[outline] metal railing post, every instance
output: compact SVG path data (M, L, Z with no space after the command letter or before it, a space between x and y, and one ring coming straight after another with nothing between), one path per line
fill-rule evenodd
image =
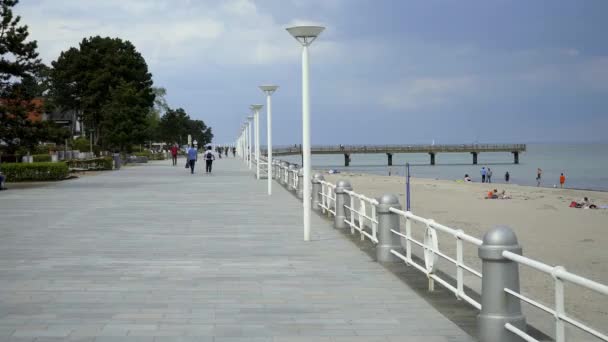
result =
M402 208L396 195L392 194L386 194L381 197L377 198L378 203L376 211L378 226L377 236L378 242L376 245L376 256L378 262L396 262L401 261L398 257L391 253L391 250L395 250L402 254L403 250L399 236L391 232L391 230L400 231L400 216L397 214L390 211L390 208L394 208L400 210Z
M303 183L304 177L303 172L303 168L300 168L298 171L297 175L298 179L297 188L297 197L301 199L303 199Z
M312 210L317 211L321 209L320 205L321 201L321 196L322 186L321 181L325 179L324 178L323 175L319 173L315 173L311 181L312 183Z
M339 180L336 185L335 192L336 199L335 200L335 208L334 227L338 229L343 229L349 226L343 221L347 218L348 214L344 206L350 203L350 195L344 192L344 190L352 191L352 186L348 181L344 180Z
M521 310L520 300L504 291L505 287L519 293L520 287L518 264L502 256L503 251L507 251L521 255L522 249L518 244L516 234L507 226L497 226L488 231L483 238L483 243L478 250L478 254L482 261L482 270L481 311L477 318L480 341L505 342L512 342L521 341L520 337L505 329L505 324L509 323L525 332L526 322Z

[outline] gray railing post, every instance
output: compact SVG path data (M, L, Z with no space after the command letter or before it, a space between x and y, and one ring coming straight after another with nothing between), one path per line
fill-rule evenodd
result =
M298 171L297 175L298 179L297 196L298 198L303 199L303 183L304 179L303 174L303 168L300 168Z
M522 249L518 244L516 234L507 226L498 226L493 228L484 235L482 244L478 250L478 254L482 261L482 283L481 304L482 308L478 317L479 341L506 342L522 341L519 337L504 328L505 323L509 323L525 331L526 323L525 318L522 313L519 299L506 293L503 289L507 288L516 292L520 292L519 269L517 263L502 256L503 251L508 251L521 255Z
M287 188L289 191L293 191L297 190L293 188L293 183L295 176L293 172L292 171L296 170L297 166L293 164L290 164L288 168L289 172L288 175Z
M282 166L279 169L279 183L284 186L286 185L286 181L284 175L285 171L284 167L286 167L290 164L284 161L282 161L280 166Z
M320 206L321 200L321 196L322 186L321 181L325 179L324 178L323 175L319 173L315 173L311 181L312 183L312 210L318 211L322 208Z
M344 190L352 191L352 186L348 181L344 180L339 180L336 185L335 192L336 199L335 200L335 208L334 227L338 229L342 229L347 228L347 224L343 221L347 218L347 211L344 207L345 204L350 205L350 195L344 192Z
M399 210L402 208L396 195L392 194L386 194L377 199L378 203L376 212L378 221L378 229L377 234L378 242L376 246L376 251L377 261L382 262L396 262L401 260L390 252L391 250L395 250L401 253L402 251L401 241L399 236L391 232L391 230L400 231L400 216L390 211L391 207Z

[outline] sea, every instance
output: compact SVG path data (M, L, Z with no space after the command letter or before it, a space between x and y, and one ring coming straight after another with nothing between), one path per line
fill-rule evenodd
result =
M364 173L383 175L404 176L407 162L410 166L410 173L412 177L452 180L463 179L466 173L476 182L481 182L480 170L482 166L492 169L492 183L505 183L505 173L509 171L511 184L536 186L536 172L538 167L542 169L541 187L559 187L559 177L562 172L566 177L565 187L570 188L603 191L608 191L608 143L596 144L528 144L526 152L520 154L520 164L514 164L512 153L479 153L477 165L472 165L472 156L468 153L436 153L436 165L432 166L428 154L393 154L393 167L387 166L387 156L383 154L352 154L350 166L344 168L344 156L340 154L332 155L312 155L313 169L329 170L333 169L339 172ZM301 156L281 156L280 159L301 165Z

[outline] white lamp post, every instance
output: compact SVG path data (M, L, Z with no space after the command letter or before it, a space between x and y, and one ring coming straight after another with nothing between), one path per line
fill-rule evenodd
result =
M309 74L309 62L308 47L318 36L324 29L324 27L314 26L298 26L286 29L296 40L302 44L302 110L303 140L302 144L303 164L303 188L304 240L309 242L310 238L311 202L311 171L310 116Z
M259 117L259 110L264 106L260 104L254 104L249 107L254 112L255 134L255 138L254 142L255 146L256 173L256 179L260 180L260 141L259 134L260 136Z
M272 195L272 117L271 100L271 96L279 87L275 85L263 85L259 87L266 95L267 99L267 105L266 103L267 111L267 167L268 189L268 195Z
M248 149L247 147L248 153L248 165L249 169L252 169L252 122L254 118L253 116L249 116L247 117L248 121L248 128L247 132L248 140Z

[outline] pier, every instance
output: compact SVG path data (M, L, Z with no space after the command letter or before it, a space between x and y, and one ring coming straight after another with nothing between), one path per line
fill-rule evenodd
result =
M436 165L436 155L440 153L469 153L472 157L472 164L476 165L478 161L478 155L481 153L496 152L504 152L512 154L514 164L519 164L519 154L526 151L526 144L444 144L440 145L327 145L311 146L311 154L344 154L344 166L349 166L352 159L352 154L386 154L388 167L393 165L393 154L402 153L428 153L431 165ZM273 147L273 155L277 156L298 155L302 153L300 144L292 146L285 146ZM267 155L266 149L261 149L262 154Z

